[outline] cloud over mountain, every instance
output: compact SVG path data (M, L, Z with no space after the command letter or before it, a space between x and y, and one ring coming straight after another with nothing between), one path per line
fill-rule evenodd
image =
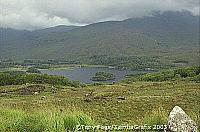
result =
M26 29L31 30L43 28L53 26L64 24L65 25L83 25L97 22L101 21L114 20L121 20L133 17L138 17L150 15L155 11L180 11L185 10L189 11L195 15L199 15L199 0L122 0L63 0L0 0L0 27L7 27L21 29Z

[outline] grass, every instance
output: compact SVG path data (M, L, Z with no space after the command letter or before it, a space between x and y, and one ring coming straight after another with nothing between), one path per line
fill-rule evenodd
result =
M132 82L131 84L121 83L117 83L113 85L91 85L81 88L74 88L62 86L59 87L56 93L52 93L50 89L52 87L44 84L45 90L36 95L21 95L15 91L23 86L17 85L0 87L0 91L7 89L8 93L0 92L0 114L6 113L2 111L8 110L7 114L0 117L3 122L2 126L8 126L14 122L21 122L17 124L17 128L23 128L25 122L30 122L37 126L37 122L46 122L38 127L42 130L47 128L53 131L59 131L67 129L72 129L72 126L79 123L86 124L109 125L123 125L130 124L128 125L141 124L166 124L170 112L175 105L179 106L200 126L199 110L200 108L200 84L193 81L183 81L150 82ZM13 112L16 114L11 114Z
M0 71L26 71L27 68L19 68L13 67L9 67L7 68L0 68Z
M166 109L161 108L157 108L159 109L152 110L150 113L146 114L142 121L142 123L150 125L153 125L151 126L156 125L167 124L168 116L168 112L164 110Z
M40 132L44 131L59 132L63 132L67 130L70 131L75 130L77 125L93 125L94 123L92 119L88 116L81 112L75 112L47 111L39 111L32 113L27 113L21 110L7 109L4 109L0 110L0 120L1 122L0 127L0 131L12 131L25 132L23 131L32 132Z

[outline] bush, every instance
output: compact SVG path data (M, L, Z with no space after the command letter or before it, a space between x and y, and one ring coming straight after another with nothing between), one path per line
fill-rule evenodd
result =
M200 67L189 67L187 68L181 68L174 70L174 73L175 75L178 74L182 77L184 78L189 77L193 77L199 74L199 71Z
M115 76L113 74L104 72L98 72L95 74L96 75L91 78L92 81L101 81L114 80L115 78Z
M185 68L180 68L173 70L167 70L154 73L148 73L141 75L131 75L130 78L125 79L120 82L129 83L131 83L137 81L149 81L156 82L161 81L159 82L164 81L173 81L181 79L185 79L186 78L192 81L200 82L200 67L189 67Z
M166 81L170 80L174 78L174 72L171 70L167 71L164 71L156 73L150 73L143 75L140 77L139 76L139 80L144 81Z
M191 79L193 81L200 82L200 74L195 76Z
M41 74L29 74L22 72L0 72L0 86L11 85L20 85L28 83L39 84L46 84L59 85L66 86L79 87L81 85L80 82L76 81L71 81L67 78L62 76L53 75Z
M25 72L32 73L36 73L40 74L42 72L37 69L37 68L32 67L28 68L29 69Z

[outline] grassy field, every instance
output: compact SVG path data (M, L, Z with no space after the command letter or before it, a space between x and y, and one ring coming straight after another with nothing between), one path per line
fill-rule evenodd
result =
M82 88L65 87L65 86L54 87L53 90L51 85L24 85L2 86L0 88L0 131L21 131L25 130L30 131L43 131L47 130L52 131L62 131L69 129L78 124L97 125L119 125L151 124L166 124L169 113L175 105L179 105L200 127L200 103L200 84L192 81L173 81L167 82L132 82L131 84L119 83L112 85L89 85ZM35 87L46 87L37 92L30 90Z

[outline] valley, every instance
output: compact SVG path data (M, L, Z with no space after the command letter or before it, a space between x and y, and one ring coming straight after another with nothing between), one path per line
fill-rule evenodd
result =
M200 125L200 73L199 60L200 56L199 45L199 17L187 11L166 11L162 12L156 12L149 16L135 17L121 20L96 22L80 26L68 25L58 25L42 29L26 30L11 28L0 27L0 131L5 132L25 132L57 132L74 131L77 125L142 125L146 124L151 125L167 125L170 111L176 106L180 106L191 118L196 124L199 131ZM163 130L150 130L153 131L165 131Z

